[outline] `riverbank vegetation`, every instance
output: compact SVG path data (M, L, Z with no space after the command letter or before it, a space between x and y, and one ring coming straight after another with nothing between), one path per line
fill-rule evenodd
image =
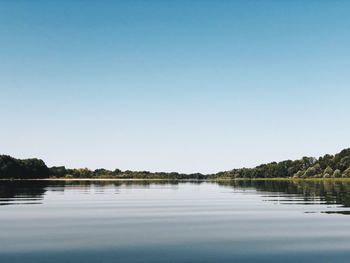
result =
M173 172L169 173L163 172L135 171L122 171L119 169L110 170L102 169L91 170L87 168L69 169L63 166L57 167L47 167L43 160L37 159L17 159L7 155L0 155L0 179L34 179L57 178L98 178L133 179L167 179L171 180L188 179L235 179L242 178L246 179L273 178L350 178L350 149L346 149L335 155L328 154L319 158L309 157L304 157L298 160L288 160L280 162L274 162L257 166L253 168L243 168L206 175L200 173L188 174Z
M346 149L335 155L327 154L317 159L313 157L304 157L298 160L288 160L280 162L274 162L260 165L254 168L248 168L234 169L230 171L220 172L209 177L220 178L232 178L230 179L239 178L350 178L350 149Z

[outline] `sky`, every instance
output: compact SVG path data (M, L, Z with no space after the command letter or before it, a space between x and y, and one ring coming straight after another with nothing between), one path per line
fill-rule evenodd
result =
M350 15L350 1L275 1L181 0L61 1L11 1L5 0L0 2L0 153L20 158L38 157L44 160L48 166L80 167L131 170L194 172L209 173L243 167L252 167L262 163L334 153L350 146Z

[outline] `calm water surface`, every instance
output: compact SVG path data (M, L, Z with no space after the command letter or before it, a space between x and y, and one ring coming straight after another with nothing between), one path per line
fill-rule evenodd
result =
M0 181L0 262L36 262L160 262L350 262L350 183L344 182L241 181L216 183L210 182L120 182L53 182L33 181L20 182Z

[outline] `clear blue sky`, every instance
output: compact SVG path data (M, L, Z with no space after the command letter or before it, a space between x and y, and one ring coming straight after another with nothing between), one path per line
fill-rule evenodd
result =
M163 171L196 172L212 172L241 167L248 167L275 160L294 159L307 155L316 156L327 153L333 153L350 146L350 1L217 1L184 0L114 1L0 1L0 152L20 158L35 157L44 159L48 165L63 165L77 167Z

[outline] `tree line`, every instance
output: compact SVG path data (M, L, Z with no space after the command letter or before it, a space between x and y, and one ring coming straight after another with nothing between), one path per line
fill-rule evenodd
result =
M317 159L313 157L304 157L298 160L289 160L278 162L274 162L266 164L263 164L253 168L244 168L221 172L208 176L212 178L333 178L350 177L350 149L346 149L335 155L327 154Z
M126 170L125 172L118 169L112 170L102 169L91 170L87 168L68 169L64 166L47 167L43 160L34 158L32 159L17 159L7 155L0 155L0 179L34 179L57 178L105 178L128 179L167 179L171 180L180 179L206 179L208 176L198 173L188 174L173 172L168 173L164 172L134 171Z
M50 177L50 170L42 160L34 158L21 160L22 159L16 159L10 156L6 155L0 155L0 178L7 179L7 178L20 179L41 179Z
M328 154L317 159L313 157L304 157L298 160L288 160L280 162L274 162L257 166L253 168L243 168L220 172L213 174L206 174L197 173L189 174L173 172L168 173L164 172L134 171L126 170L125 172L118 169L112 170L102 169L91 170L87 168L69 169L63 166L47 167L43 160L34 158L30 159L17 159L7 155L0 155L0 178L5 179L11 178L14 179L32 179L55 178L107 178L130 179L134 178L139 179L167 179L171 180L180 179L213 179L228 178L230 179L243 178L333 178L350 177L350 149L346 149L337 154L333 155Z

